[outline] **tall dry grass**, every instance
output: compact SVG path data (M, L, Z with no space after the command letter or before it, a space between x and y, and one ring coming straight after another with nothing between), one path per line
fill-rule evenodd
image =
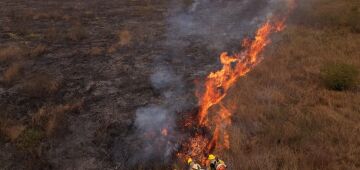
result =
M290 24L286 30L280 35L281 41L273 43L264 55L266 59L248 75L239 81L231 91L224 104L237 106L232 117L233 125L229 130L231 134L231 149L224 152L218 151L232 169L360 169L360 93L359 84L356 88L346 91L335 91L327 89L321 79L321 68L328 62L338 62L350 64L360 69L359 51L360 35L345 25L328 26L328 29L319 29L310 25L304 25ZM316 13L330 7L346 10L349 4L340 8L337 3L342 4L350 1L341 1L337 0L322 4L318 4ZM316 14L306 14L306 17L311 16Z

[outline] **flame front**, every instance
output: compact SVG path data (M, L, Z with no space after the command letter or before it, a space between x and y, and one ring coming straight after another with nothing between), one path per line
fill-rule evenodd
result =
M238 79L245 75L262 60L261 54L270 42L269 37L272 33L282 31L285 27L286 17L280 18L273 17L261 25L261 26L256 32L254 39L244 39L242 44L243 50L239 53L232 55L224 52L220 55L220 59L222 66L220 70L210 73L206 78L202 93L200 93L198 88L197 95L199 99L198 123L199 127L204 127L211 131L211 138L198 133L193 136L184 147L188 149L185 153L178 153L178 156L182 159L189 157L196 158L200 163L205 164L206 160L206 155L214 151L214 149L226 149L230 148L229 134L228 134L227 129L231 124L231 118L232 114L230 109L229 109L221 102L225 97L230 89ZM285 12L287 16L294 7L295 0L287 0L288 4L288 11ZM213 108L210 115L210 109Z
M238 79L246 74L263 59L259 55L270 42L269 35L273 32L280 31L285 27L283 22L270 23L272 22L268 21L260 27L257 32L254 40L250 41L247 39L243 41L243 45L244 51L240 53L230 56L225 52L220 55L220 60L223 66L221 70L209 74L205 82L205 89L203 94L199 100L200 109L198 114L199 118L199 124L206 126L213 126L213 130L214 134L207 147L208 152L215 147L222 148L230 148L229 136L226 129L231 123L231 113L221 102L227 94L229 89ZM220 105L220 108L214 116L210 117L209 114L209 109L216 105Z
M194 129L200 129L199 131L182 146L187 149L183 152L178 153L178 157L182 159L190 157L195 158L201 162L199 163L206 164L206 155L213 151L215 149L229 149L230 147L229 135L227 129L231 124L231 118L232 114L230 109L229 109L221 102L225 97L232 86L239 78L245 75L263 59L259 55L270 42L269 37L271 33L279 31L285 28L284 23L285 20L281 20L277 22L273 22L269 20L262 25L257 31L254 40L246 39L242 42L243 51L233 55L228 55L228 53L224 52L220 55L220 59L222 66L220 70L210 73L206 78L202 93L197 92L199 100L198 122L185 122L184 126L195 125ZM211 136L204 134L204 130L200 130L205 128L211 132ZM209 114L210 108L215 108L210 112L213 114Z
M243 42L243 46L246 50L240 53L230 56L225 52L220 55L220 60L223 66L221 70L214 72L210 73L207 78L205 84L205 90L202 96L200 96L200 100L199 123L203 125L207 124L207 117L209 109L213 106L219 104L226 95L228 90L239 78L243 76L251 70L261 59L259 56L259 54L270 41L268 38L271 32L277 29L282 23L280 22L273 25L268 21L258 30L254 40L255 41L249 42L251 40L245 39Z

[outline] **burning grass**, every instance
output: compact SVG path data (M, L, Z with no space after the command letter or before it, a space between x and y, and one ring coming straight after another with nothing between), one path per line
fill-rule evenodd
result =
M220 77L217 81L205 84L216 87L216 91L204 92L205 100L200 100L200 120L201 124L215 123L216 119L209 118L214 109L210 111L206 109L218 104L226 106L237 106L233 109L232 126L229 126L230 138L230 151L218 147L212 151L221 154L233 169L314 169L345 168L358 167L360 160L353 154L359 151L356 146L360 139L355 137L360 134L356 123L359 118L358 89L350 93L338 93L329 91L322 86L321 78L323 74L325 81L329 80L334 89L342 89L355 86L354 82L358 81L356 68L360 63L356 58L359 54L356 45L360 37L349 28L344 34L344 30L337 28L335 32L326 30L322 31L317 30L312 27L298 27L290 25L286 31L280 36L285 38L272 49L266 52L265 56L276 57L266 59L262 64L237 84L237 88L229 88L233 82L228 85L226 80L231 80L232 74L228 75L232 68L225 65L237 60L231 57L221 55L221 61L224 66L222 70L210 74L209 79ZM331 61L341 61L351 63L357 66L342 65L338 66L332 66L321 74L322 64ZM204 142L203 137L198 140L198 136L194 136L190 142L196 148L201 148L197 143ZM214 128L210 143L219 136L216 128ZM349 152L353 153L345 160L341 158ZM224 96L229 89L229 96ZM203 108L205 114L201 114ZM221 146L226 142L220 142ZM344 27L349 27L345 23ZM340 103L341 100L347 100Z
M210 73L205 81L203 92L197 92L199 100L199 104L198 119L193 120L193 127L203 129L193 135L189 140L185 142L185 147L187 147L188 153L182 153L180 150L179 157L185 160L184 158L189 157L195 158L200 161L202 165L206 165L206 156L216 150L225 150L230 149L229 136L228 129L231 125L231 120L232 112L228 109L229 105L225 105L221 102L227 95L228 91L234 84L237 80L244 76L262 60L260 54L270 42L269 36L275 32L281 31L284 27L284 19L276 20L270 20L263 24L257 31L254 40L248 39L244 39L243 46L244 50L241 52L231 56L226 53L221 53L220 60L223 66L220 70Z
M200 109L192 109L194 110L188 112L182 113L183 117L179 121L178 127L181 127L180 131L185 134L188 134L188 136L180 141L181 145L178 151L177 156L181 160L185 160L189 157L202 163L205 164L204 156L205 157L210 153L208 152L212 152L214 148L208 148L212 137L212 133L210 128L206 126L199 124L198 121L193 121L199 119L197 114L199 110Z
M208 91L199 96L201 107L183 115L183 119L178 122L180 129L175 129L185 134L179 141L169 141L178 144L178 155L181 159L180 165L184 165L184 160L190 156L204 164L204 159L207 154L213 152L225 160L231 169L359 169L359 145L360 97L358 85L346 85L349 79L353 82L357 79L354 70L360 67L359 56L358 12L359 8L355 0L323 0L310 2L305 0L297 10L294 25L288 25L286 30L279 37L275 36L273 46L265 51L263 63L259 64L257 59L241 60L241 54L221 54L221 61L224 66L219 72L212 73L207 79ZM68 114L79 109L78 104L56 104L51 102L63 99L62 93L58 93L63 82L52 75L41 73L24 78L22 91L29 100L24 100L20 96L16 107L20 108L22 103L38 106L37 99L45 100L37 111L25 115L21 120L32 119L27 122L6 123L0 122L1 134L9 141L13 141L18 148L26 150L40 150L47 153L46 148L39 149L42 143L66 129ZM17 83L21 70L16 64L26 56L37 57L54 48L47 48L54 44L40 45L32 49L24 48L20 45L9 45L0 49L0 63L9 67L3 74L4 80ZM136 30L115 32L117 38L115 44L108 49L109 53L123 52L127 56L127 46L132 50L151 41L141 41L146 38L156 41L162 30L155 34L143 32L143 23ZM62 40L66 38L71 41L81 41L88 36L83 26L75 24L63 36L64 29L56 27L65 25L57 21L44 35L48 41L57 41L56 48L61 49L64 45ZM241 79L228 72L234 67L234 61L247 66L254 64L258 66L246 76ZM321 71L324 64L329 62L340 63L352 63L345 69L331 66L329 77ZM323 79L328 79L336 83L335 87L346 88L352 86L351 90L339 91L329 90L323 86ZM27 26L8 34L12 41L21 41ZM168 165L155 165L151 162L138 165L139 169L148 169L153 166L159 169L169 169ZM57 15L53 18L45 14L33 15L34 20L58 20L62 15ZM125 149L139 143L131 141L131 144L125 144L121 157L127 162L130 150ZM100 47L93 47L88 53L96 57L106 51ZM160 129L154 133L162 134L165 139L171 138L172 130ZM91 150L91 161L97 149L87 144L85 148L79 146L80 152ZM138 67L134 67L134 71L141 71L143 59L137 58L140 52L134 57ZM75 86L88 78L80 75L75 82L68 82ZM90 130L84 133L82 140L92 140ZM78 152L66 152L65 157L74 158ZM57 54L51 57L51 61L61 61L62 65L65 60L56 58ZM205 93L216 96L211 100L204 99ZM109 133L112 138L117 132L104 130L100 133ZM67 168L82 169L75 165L63 165ZM86 61L80 60L81 68L92 58L88 58ZM252 46L263 48L266 41ZM159 143L160 152L166 143L161 143L162 137ZM205 116L196 116L201 108ZM18 17L19 25L27 22ZM126 62L126 67L131 68L133 62ZM143 17L141 11L137 11L134 15ZM41 162L41 160L35 159L29 165ZM64 141L59 140L59 146L51 145L58 149ZM92 33L102 27L93 26ZM124 116L122 112L120 118L127 119L132 116ZM73 48L81 48L86 41ZM64 16L64 20L69 20L70 16ZM5 114L16 113L16 109ZM193 1L185 1L190 6ZM118 138L128 138L124 134ZM106 19L101 16L101 11L99 20ZM96 118L100 118L101 114L96 114ZM108 157L101 157L102 162ZM45 168L39 165L36 169ZM97 20L90 23L96 25ZM88 126L91 122L83 122ZM124 127L120 125L121 133ZM77 134L71 134L77 139ZM149 9L153 7L149 2ZM109 47L105 43L102 47ZM77 75L82 73L73 71ZM128 106L124 100L124 107ZM67 161L60 160L60 164ZM170 161L176 160L175 156ZM35 72L40 68L34 68ZM65 91L72 93L70 89ZM244 69L245 73L250 70ZM164 10L153 8L159 11ZM143 152L143 148L138 149Z

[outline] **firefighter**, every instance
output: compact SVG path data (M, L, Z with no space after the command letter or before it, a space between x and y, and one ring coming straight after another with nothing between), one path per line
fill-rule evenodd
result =
M208 156L209 164L208 170L226 170L227 167L225 163L223 163L225 162L219 159L219 158L212 154L211 154Z
M187 161L187 162L189 166L189 170L201 170L201 166L198 164L194 162L193 162L192 158L189 158Z

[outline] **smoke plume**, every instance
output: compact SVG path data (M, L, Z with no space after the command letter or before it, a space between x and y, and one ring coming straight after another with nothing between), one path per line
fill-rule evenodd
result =
M169 29L167 36L168 40L167 45L179 49L186 47L190 42L187 40L194 38L203 43L210 49L223 50L229 45L234 44L238 45L239 43L245 36L252 35L254 30L269 17L270 17L276 8L284 7L283 0L239 0L235 1L227 0L193 0L193 4L188 7L180 8L183 6L177 2L173 2L173 6L169 19L168 17Z

